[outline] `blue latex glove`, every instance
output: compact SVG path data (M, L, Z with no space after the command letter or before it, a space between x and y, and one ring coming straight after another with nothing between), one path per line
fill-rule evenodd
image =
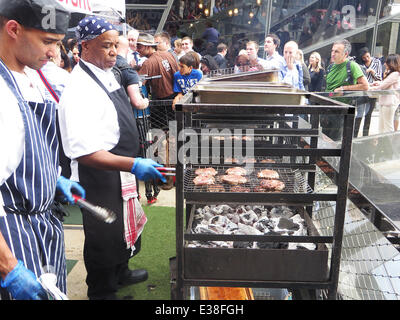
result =
M46 292L38 281L36 277L32 271L26 269L22 261L18 261L18 263L14 269L8 274L5 279L0 281L1 287L6 289L10 293L14 299L19 300L49 300Z
M76 203L72 195L72 191L79 196L84 199L85 197L85 191L82 186L78 183L74 181L69 180L62 176L60 176L57 181L57 185L56 186L57 190L61 192L65 197L66 201L67 201L71 204L72 204Z
M131 173L135 175L139 180L143 181L160 179L163 183L167 182L165 177L156 169L154 168L159 167L164 167L153 160L151 159L139 158L135 158L134 164L131 170Z

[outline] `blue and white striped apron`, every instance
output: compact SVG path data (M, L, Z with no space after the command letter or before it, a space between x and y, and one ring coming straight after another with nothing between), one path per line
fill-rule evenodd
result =
M53 202L56 189L56 184L58 173L58 143L56 133L56 105L49 100L44 103L30 102L25 101L11 72L0 59L0 73L18 101L23 120L25 131L25 142L22 160L16 170L4 184L0 186L0 190L4 203L5 217L0 217L0 230L16 258L24 262L25 266L38 276L44 273L50 272L57 275L57 287L66 294L66 268L63 225L59 219L52 214L50 206Z

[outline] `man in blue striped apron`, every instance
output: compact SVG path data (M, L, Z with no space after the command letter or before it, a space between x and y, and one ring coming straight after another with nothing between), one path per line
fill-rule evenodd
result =
M145 281L148 276L145 269L133 270L128 269L128 259L140 249L139 241L126 236L126 216L124 190L123 186L135 183L135 176L140 180L166 180L155 167L162 167L152 160L140 157L139 137L134 114L125 89L119 85L112 71L116 62L119 33L109 21L95 16L90 16L82 20L77 28L77 35L81 49L81 60L70 75L61 98L59 108L60 130L66 155L72 159L72 180L80 182L86 191L88 201L110 209L116 213L117 217L115 223L108 225L99 222L83 213L83 223L85 235L84 260L87 273L88 296L90 300L108 300L117 299L116 292L119 287ZM132 189L132 197L127 200L137 199L136 184ZM140 208L140 203L136 202L134 217Z
M66 266L63 227L61 222L51 210L56 191L65 196L69 202L74 203L71 191L85 197L85 191L80 185L59 175L58 152L58 143L56 135L56 105L44 98L44 91L40 88L41 82L36 72L55 55L57 42L63 39L68 27L69 15L55 0L0 0L0 95L2 100L0 111L0 147L3 151L0 162L0 277L1 299L47 299L47 294L37 280L43 273L52 273L56 275L57 281L56 286L66 294Z

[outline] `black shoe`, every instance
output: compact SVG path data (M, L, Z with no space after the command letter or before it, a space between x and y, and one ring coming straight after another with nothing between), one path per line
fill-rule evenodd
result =
M142 269L139 269L135 270L129 270L124 273L120 278L118 284L120 288L130 285L145 281L148 279L148 274L146 270Z

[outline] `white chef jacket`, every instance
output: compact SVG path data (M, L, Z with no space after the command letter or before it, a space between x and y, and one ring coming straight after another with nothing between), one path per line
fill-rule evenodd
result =
M59 120L63 146L66 156L72 159L71 164L71 180L79 181L77 158L103 150L108 151L114 148L118 143L120 134L119 129L117 112L112 101L107 94L79 65L76 65L67 82L59 104ZM97 77L110 93L121 88L111 70L104 70L100 69L94 65L82 60Z
M2 77L0 77L0 96L2 100L0 111L0 150L3 150L0 159L0 186L12 175L12 173L16 170L22 159L25 137L25 132L22 115L16 98ZM23 74L16 72L12 72L22 94L26 101L33 101L43 103L45 95L45 87L36 71L26 67ZM0 192L0 216L4 216L3 203L2 197Z

